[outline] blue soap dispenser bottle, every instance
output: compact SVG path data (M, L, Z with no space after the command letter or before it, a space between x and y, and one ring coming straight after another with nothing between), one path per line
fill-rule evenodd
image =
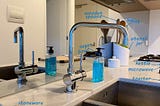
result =
M45 61L45 71L46 75L55 76L56 76L56 56L54 55L54 51L52 46L47 46L47 53Z
M104 80L104 57L103 59L102 54L100 50L103 48L97 48L96 56L93 62L92 73L92 82L100 82Z

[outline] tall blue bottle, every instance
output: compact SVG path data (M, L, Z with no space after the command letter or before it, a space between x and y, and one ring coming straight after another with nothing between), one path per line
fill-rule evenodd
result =
M56 56L54 54L53 47L52 46L48 46L46 47L50 49L47 50L48 52L47 56L46 54L45 65L45 73L48 75L52 76L56 76Z
M94 62L93 60L93 65L92 70L93 68L92 73L92 82L100 82L104 80L104 58L102 57L102 53L100 51L101 48L97 48L97 51L98 49Z

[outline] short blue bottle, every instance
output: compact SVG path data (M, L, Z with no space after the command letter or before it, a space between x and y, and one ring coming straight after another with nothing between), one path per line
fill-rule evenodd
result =
M56 56L54 54L53 47L52 46L48 46L46 47L50 49L46 50L48 51L48 55L46 55L45 64L45 71L46 75L52 76L56 76L56 72L57 74L56 69Z
M101 48L97 48L98 50L95 60L93 61L93 65L92 70L93 68L92 73L92 82L100 82L104 80L104 60L100 51Z

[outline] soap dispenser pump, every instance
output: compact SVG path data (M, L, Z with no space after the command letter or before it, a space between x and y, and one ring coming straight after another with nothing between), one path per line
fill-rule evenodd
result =
M51 46L46 46L50 49L48 49L48 54L52 55L54 52L53 47Z
M45 73L48 75L52 76L56 76L56 56L54 54L53 46L47 46L47 53L45 61Z
M99 82L103 81L104 77L103 79L104 74L103 76L104 70L104 60L102 56L101 49L103 48L97 48L96 55L96 56L93 62L93 65L92 70L93 68L92 75L92 82Z

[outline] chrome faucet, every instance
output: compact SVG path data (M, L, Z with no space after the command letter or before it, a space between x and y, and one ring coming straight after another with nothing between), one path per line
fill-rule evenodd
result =
M128 46L128 33L127 31L123 26L115 24L108 23L106 24L91 22L78 22L80 23L76 23L75 26L74 24L70 30L69 35L69 65L67 70L67 74L65 76L64 74L63 80L66 85L66 92L73 92L75 88L76 81L80 79L81 80L83 80L84 77L86 77L85 71L78 71L78 73L73 71L73 61L74 63L73 58L73 32L79 27L86 27L101 28L110 28L117 29L121 30L124 36L123 43L124 46Z
M82 69L82 64L83 56L81 53L80 60L80 69L71 74L72 73L65 74L63 78L64 83L67 85L66 92L71 92L76 91L76 82L77 80L81 80L82 81L84 77L86 77L87 76L85 71Z
M25 66L24 57L24 40L23 35L24 37L24 32L22 27L18 27L14 32L14 43L17 43L17 36L19 31L19 64L16 68L15 66L15 74L17 74L18 78L17 83L20 84L26 84L27 81L26 76L28 74L37 73L38 71L38 66L36 65L34 65L34 52L32 52L32 65L30 66Z
M23 42L23 36L24 32L22 27L18 27L14 32L14 43L17 43L17 35L19 31L19 66L24 67L25 63L24 62L24 42L23 44L24 40Z

